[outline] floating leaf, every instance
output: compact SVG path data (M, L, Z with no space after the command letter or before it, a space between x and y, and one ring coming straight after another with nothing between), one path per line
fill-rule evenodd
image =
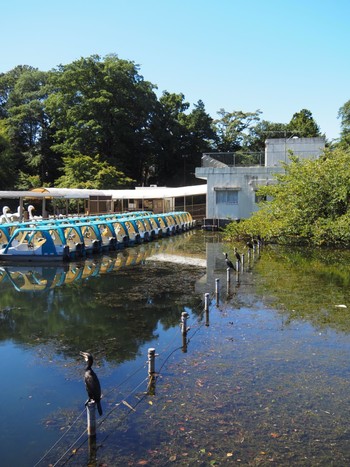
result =
M233 455L233 453L232 452L228 452L227 455L227 457L232 457Z

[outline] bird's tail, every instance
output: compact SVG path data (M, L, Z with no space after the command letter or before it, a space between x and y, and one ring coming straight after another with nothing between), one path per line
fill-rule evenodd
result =
M102 416L103 413L101 403L99 400L97 403L97 407L99 415Z

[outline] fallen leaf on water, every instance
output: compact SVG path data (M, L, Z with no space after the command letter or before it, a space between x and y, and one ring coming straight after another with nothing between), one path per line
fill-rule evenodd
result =
M136 464L139 465L145 465L149 462L146 460L141 460Z
M152 405L153 405L153 402L152 401L148 401L149 404Z
M271 434L272 439L273 438L279 438L280 436L280 434L273 432Z
M233 455L233 453L232 452L228 452L227 455L227 457L232 457Z
M169 460L171 462L177 461L175 460L177 459L176 455L174 455L170 457Z

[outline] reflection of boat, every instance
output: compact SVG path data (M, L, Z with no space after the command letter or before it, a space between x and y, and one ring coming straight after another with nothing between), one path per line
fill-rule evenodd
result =
M46 264L40 266L31 264L21 266L7 264L0 268L0 283L1 287L6 287L9 282L19 292L42 292L62 286L72 284L78 281L83 281L94 277L112 273L124 268L133 267L143 263L148 259L155 259L176 261L175 257L179 243L183 244L183 239L179 237L170 237L170 238L145 244L138 245L133 248L127 249L98 256L93 256L83 259L78 262L72 261L58 265ZM177 262L183 262L187 260L180 254ZM189 238L192 234L186 233L185 238ZM191 263L198 265L199 261Z
M13 223L3 224L0 229L0 238L5 242L0 250L0 261L14 261L18 262L75 260L90 254L100 253L107 250L112 250L151 241L164 234L169 235L184 232L190 224L191 215L186 212L167 213L155 215L149 212L141 213L117 215L103 216L99 218L95 216L42 221L38 220L27 223Z

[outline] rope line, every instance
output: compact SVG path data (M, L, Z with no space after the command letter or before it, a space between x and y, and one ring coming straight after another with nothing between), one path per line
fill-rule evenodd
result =
M197 311L199 316L195 316L192 312L192 324L190 323L190 329L194 330L191 336L187 339L186 344L188 345L199 331L206 325L202 322L203 316L203 305L202 300L191 310L195 312ZM99 428L121 404L125 403L127 399L139 389L142 384L149 380L149 375L139 383L130 391L126 397L115 403L113 408L109 410L102 420L97 425ZM75 424L85 411L85 408L77 417L70 427L66 431L51 447L33 467L37 467L62 440ZM103 397L107 397L128 381L140 371L145 368L146 364L143 364L121 382L106 393ZM56 467L61 460L65 457L87 432L86 428L59 458L52 466ZM164 367L167 363L173 354L180 350L184 347L180 346L173 349L165 358L156 374L155 379L158 380ZM130 408L119 421L120 424L131 412L135 411L136 407L149 395L146 391L141 398L133 406L127 403L125 405ZM88 439L87 437L64 462L62 465L66 465L67 463L86 442ZM170 346L178 337L178 335L174 335L174 337L162 351L159 355L163 355ZM209 295L210 301L215 297L215 292ZM103 440L104 442L111 434L107 434Z

